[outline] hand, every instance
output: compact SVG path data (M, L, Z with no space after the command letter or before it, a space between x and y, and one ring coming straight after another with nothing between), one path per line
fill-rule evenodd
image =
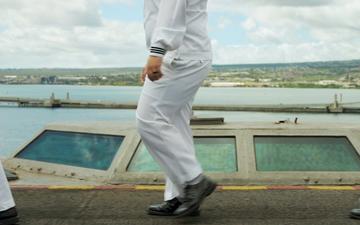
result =
M149 56L147 63L147 64L144 68L141 75L141 81L143 82L145 81L145 77L148 76L148 77L151 81L155 81L160 79L163 75L161 71L161 67L163 59L160 57L153 56Z

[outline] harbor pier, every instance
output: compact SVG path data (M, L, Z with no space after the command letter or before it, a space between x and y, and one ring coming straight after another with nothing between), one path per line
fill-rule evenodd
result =
M335 96L335 102L328 104L281 104L251 105L227 105L205 104L201 105L197 104L193 105L193 110L204 111L239 111L262 112L296 113L351 113L355 114L360 113L360 102L352 103L339 103L337 100L337 96ZM57 99L53 93L49 98L45 99L37 98L11 97L0 97L0 103L13 103L18 105L18 107L29 107L52 108L77 108L100 109L137 109L137 103L123 103L104 101L95 101L71 100L68 93L66 99Z

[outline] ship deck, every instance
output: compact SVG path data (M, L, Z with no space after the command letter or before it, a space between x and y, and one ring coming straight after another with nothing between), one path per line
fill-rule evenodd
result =
M325 224L329 225L358 224L359 221L349 219L348 212L353 207L359 195L359 191L330 190L326 191L304 190L272 190L240 191L217 191L205 201L199 217L171 218L156 217L146 215L145 210L148 205L162 200L162 191L136 191L115 189L111 190L49 190L17 189L14 193L22 225L60 225L102 224L106 225L121 224L137 225L150 224L164 225L179 224L222 224L263 225L267 224L278 225L312 225Z

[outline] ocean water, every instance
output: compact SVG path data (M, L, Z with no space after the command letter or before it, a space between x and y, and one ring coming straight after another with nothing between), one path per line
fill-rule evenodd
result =
M135 122L135 110L99 109L56 109L34 108L18 108L13 105L3 104L0 107L0 157L8 157L23 144L30 139L47 124L55 122L88 121L98 121ZM307 104L328 103L332 102L335 94L343 94L343 102L360 102L360 90L322 89L287 89L265 88L201 88L195 99L195 104ZM133 103L137 101L141 91L141 87L81 86L51 85L0 85L0 96L32 97L37 98L48 98L53 92L57 98L65 98L68 91L71 99L81 100L104 101L111 101L125 103ZM300 122L307 123L315 122L332 123L355 123L360 125L360 115L352 114L321 114L277 113L233 112L196 111L194 115L201 116L223 116L227 122L273 122L278 120L299 118Z

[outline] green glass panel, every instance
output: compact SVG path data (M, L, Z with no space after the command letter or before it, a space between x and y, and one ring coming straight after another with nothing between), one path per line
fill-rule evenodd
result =
M346 137L272 137L254 137L257 170L260 171L360 171L360 159L354 148Z
M216 137L197 137L193 139L196 151L196 155L204 170L208 172L236 172L237 170L236 149L235 138L233 137L216 138ZM133 172L158 172L162 170L153 159L147 150L145 146L141 143L134 156L128 168L128 171Z
M103 170L107 170L110 166L114 157L116 154L124 138L121 136L116 136L96 134L90 134L69 132L53 131L46 131L22 150L15 158L19 158L45 162L59 164L88 168Z

